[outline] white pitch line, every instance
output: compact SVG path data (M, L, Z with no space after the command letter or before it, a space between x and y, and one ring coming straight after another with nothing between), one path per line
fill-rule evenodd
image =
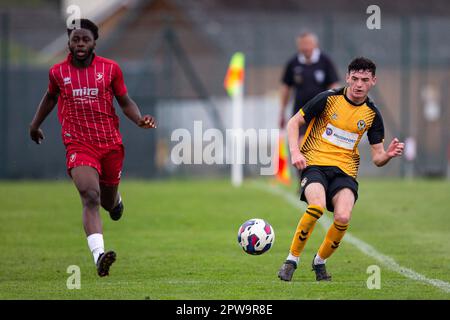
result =
M372 246L360 239L354 236L349 232L347 232L343 240L344 241L352 244L363 253L379 262L390 270L398 273L410 279L426 283L438 288L450 294L450 283L437 279L430 279L423 275L418 273L411 269L399 265L394 259L379 252ZM270 193L282 196L288 202L295 207L306 211L306 205L291 193L287 193L279 187L273 186L272 187L261 183L255 183L254 185L261 189ZM332 222L332 220L324 215L319 220L320 225L327 231Z

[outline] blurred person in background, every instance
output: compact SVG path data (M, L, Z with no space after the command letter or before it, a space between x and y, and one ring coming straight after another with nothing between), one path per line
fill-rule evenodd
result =
M291 116L295 115L307 102L318 94L329 89L337 88L339 84L339 78L335 67L331 59L320 50L317 36L311 32L303 32L297 37L296 42L298 51L286 64L281 80L279 126L281 130L285 129L286 124L285 120L286 109L290 99L291 91L294 91L295 96ZM299 143L303 139L307 126L300 127L299 138ZM300 178L300 173L298 170L298 175Z

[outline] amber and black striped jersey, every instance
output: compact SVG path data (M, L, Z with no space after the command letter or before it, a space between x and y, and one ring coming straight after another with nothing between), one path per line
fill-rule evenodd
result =
M356 179L360 160L358 145L365 132L367 132L368 139L370 144L377 144L383 142L384 138L384 127L382 118L380 113L372 101L368 98L361 104L357 105L350 101L345 95L347 88L339 88L341 89L330 90L320 93L308 102L299 112L309 124L300 149L307 161L307 165L332 166L336 166L352 177Z

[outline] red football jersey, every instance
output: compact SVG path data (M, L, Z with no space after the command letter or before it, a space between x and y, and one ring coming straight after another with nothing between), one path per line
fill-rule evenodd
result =
M64 144L74 141L80 141L89 143L95 146L104 147L123 143L119 130L119 119L115 112L113 101L114 96L124 96L127 92L122 72L118 64L114 61L95 55L90 66L83 68L77 68L71 63L73 55L69 54L66 60L53 66L49 72L49 80L48 93L53 94L59 94L58 105L58 117L62 127L62 135Z

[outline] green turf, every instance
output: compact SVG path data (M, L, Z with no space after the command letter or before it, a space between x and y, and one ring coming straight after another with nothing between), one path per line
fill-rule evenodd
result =
M115 249L119 256L108 278L99 278L96 274L92 257L88 249L81 222L80 201L72 184L68 182L0 182L0 299L450 299L450 294L429 284L409 279L384 267L345 241L327 264L333 278L332 283L317 283L310 269L310 261L326 233L322 227L317 226L305 249L303 262L297 270L291 283L280 282L275 274L286 256L300 213L282 197L268 193L259 187L264 182L248 182L240 189L231 188L228 181L175 181L153 182L123 180L121 188L126 209L122 220L114 222L102 211L106 247ZM399 264L427 277L450 282L450 201L450 183L441 181L361 180L360 185L360 197L355 209L349 231L352 235L370 244L380 252L395 259ZM238 247L236 238L239 225L246 220L255 217L264 218L273 225L276 235L274 247L262 256L249 256ZM367 266L378 264L381 269L381 290L367 290ZM65 284L69 275L66 271L69 265L78 265L81 270L81 290L68 290ZM293 194L293 189L285 189Z

